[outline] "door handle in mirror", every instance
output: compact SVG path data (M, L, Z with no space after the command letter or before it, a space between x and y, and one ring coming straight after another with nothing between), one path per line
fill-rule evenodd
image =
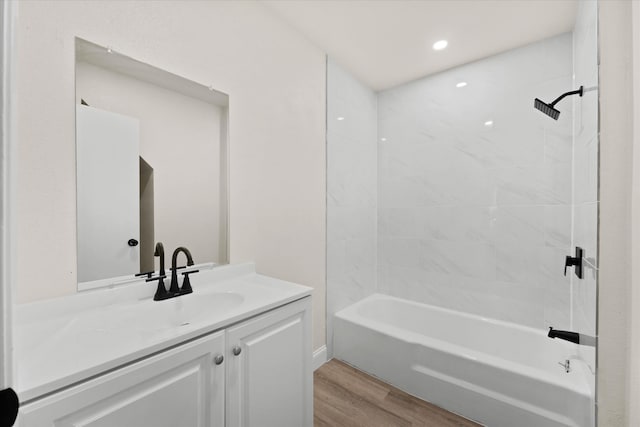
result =
M139 244L138 240L134 239L129 239L128 241L128 245L132 247L134 247L138 245Z

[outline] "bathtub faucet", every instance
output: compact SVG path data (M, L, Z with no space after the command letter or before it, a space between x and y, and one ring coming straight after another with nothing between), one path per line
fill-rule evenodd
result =
M580 343L579 334L574 332L559 330L554 330L553 327L549 327L548 338L558 338L562 339L578 344Z
M553 329L553 327L549 327L548 338L558 338L572 342L577 344L589 346L595 346L596 342L596 338L592 336L576 333L576 332L560 330Z

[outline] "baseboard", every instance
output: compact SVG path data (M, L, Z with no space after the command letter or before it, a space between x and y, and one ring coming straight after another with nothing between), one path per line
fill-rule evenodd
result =
M313 352L313 359L312 363L313 369L314 371L321 367L323 364L327 362L327 349L326 345L324 345L319 348Z

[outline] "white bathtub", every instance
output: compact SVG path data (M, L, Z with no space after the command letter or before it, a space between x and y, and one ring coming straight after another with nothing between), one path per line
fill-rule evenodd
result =
M366 298L336 313L334 323L334 356L403 390L446 409L485 425L493 427L534 427L561 426L590 427L594 425L593 399L588 380L591 373L581 360L571 359L571 372L567 373L558 363L574 355L576 345L557 339L549 339L543 331L378 294Z

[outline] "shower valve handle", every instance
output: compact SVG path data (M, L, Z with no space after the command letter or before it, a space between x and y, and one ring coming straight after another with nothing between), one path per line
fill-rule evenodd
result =
M577 260L576 259L576 258L570 256L566 256L566 258L564 268L564 273L565 277L567 273L567 267L576 265Z
M574 271L577 277L581 279L583 278L583 272L584 270L583 265L583 261L584 251L581 247L576 247L575 257L570 256L566 256L565 260L564 271L565 277L567 273L567 267L574 266Z

